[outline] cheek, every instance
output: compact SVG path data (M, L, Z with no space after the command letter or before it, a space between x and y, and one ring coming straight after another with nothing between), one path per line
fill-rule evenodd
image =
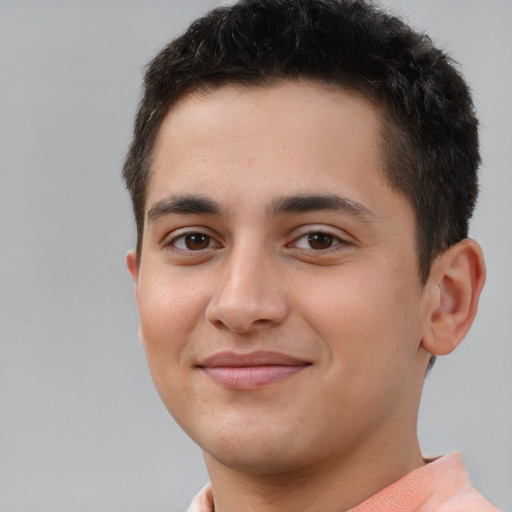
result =
M183 285L171 275L167 275L163 272L156 272L155 276L141 277L139 282L138 297L138 307L144 343L149 345L148 348L163 349L178 345L182 336L191 326L198 313L198 294L191 293L194 289L193 285L188 287Z
M346 272L336 272L328 273L323 279L309 279L302 282L302 290L296 295L299 299L297 306L300 315L330 344L334 344L332 348L335 349L338 341L343 345L347 345L356 340L362 340L368 335L368 331L376 327L380 319L380 311L375 306L380 303L380 298L376 296L378 291L374 285L369 291L367 274L365 276L348 269Z
M173 387L184 383L182 374L187 364L190 365L190 356L192 348L190 341L192 333L197 326L204 309L204 297L200 290L193 294L194 287L176 285L176 279L167 278L160 272L158 279L150 280L143 280L139 281L138 300L141 339L146 355L150 371L156 386L161 393L164 387Z
M420 315L417 289L412 279L400 286L396 282L404 278L394 274L391 267L387 273L382 271L382 267L374 272L368 266L360 269L354 265L343 274L335 275L329 280L310 280L299 294L302 298L300 302L301 315L324 342L336 367L341 366L337 371L361 374L366 374L370 371L377 373L389 372L389 366L395 366L400 360L414 356L420 336Z
M389 285L389 280L378 279L379 275L372 275L366 268L366 272L352 272L335 281L324 282L322 286L315 287L306 295L307 301L302 302L302 314L315 336L321 343L327 358L323 359L322 373L324 385L322 392L327 407L320 416L329 417L331 426L348 421L347 417L351 418L351 429L356 432L377 423L393 410L410 387L409 383L419 343L420 318L417 299L405 286L402 291ZM318 396L314 403L319 404Z
M178 286L173 286L171 280L163 281L160 274L159 280L147 281L139 288L139 312L141 337L152 379L162 401L172 416L181 424L181 417L189 415L191 392L195 395L191 372L194 349L192 339L198 337L193 334L203 309L203 299L200 295L186 292Z

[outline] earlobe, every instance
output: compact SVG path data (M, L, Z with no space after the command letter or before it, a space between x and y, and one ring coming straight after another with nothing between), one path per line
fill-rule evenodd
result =
M463 339L471 326L477 311L479 298L485 281L485 264L481 248L474 240L466 239L451 247L437 258L432 267L431 275L426 286L435 288L434 293L436 297L428 314L427 327L422 340L422 347L433 355L444 355L453 351Z

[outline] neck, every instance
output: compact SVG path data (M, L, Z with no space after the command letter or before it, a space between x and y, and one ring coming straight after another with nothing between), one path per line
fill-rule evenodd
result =
M364 452L357 450L346 453L335 462L319 461L312 465L277 474L258 474L254 472L236 470L224 466L207 454L204 454L212 484L216 512L233 512L243 510L247 512L334 512L347 511L371 496L424 464L415 431L413 435L399 438L400 442L389 444L382 444L382 439L367 443ZM395 431L393 437L397 439Z

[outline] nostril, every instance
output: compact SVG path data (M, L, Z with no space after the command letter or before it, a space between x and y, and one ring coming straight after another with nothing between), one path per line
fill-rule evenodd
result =
M252 331L270 328L280 323L286 315L281 313L276 309L273 315L259 307L229 307L216 305L209 308L206 315L206 320L215 327L221 329L228 329L239 334L247 333ZM284 307L280 309L284 312Z
M272 320L268 319L259 319L253 322L255 323L253 324L258 325L265 326L265 325L273 323L272 322Z

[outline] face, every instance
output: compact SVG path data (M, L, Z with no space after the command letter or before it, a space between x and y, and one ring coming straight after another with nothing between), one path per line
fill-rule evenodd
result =
M157 390L172 416L211 459L225 466L260 472L285 471L313 464L329 464L339 457L372 452L376 446L393 446L415 429L415 416L428 355L420 346L426 323L427 298L418 278L414 214L406 199L390 188L385 179L379 144L379 121L372 107L362 99L344 91L327 91L306 82L284 82L271 86L245 89L227 86L206 94L188 96L171 110L159 131L147 194L147 210L140 265L130 252L127 263L135 281L141 338Z

